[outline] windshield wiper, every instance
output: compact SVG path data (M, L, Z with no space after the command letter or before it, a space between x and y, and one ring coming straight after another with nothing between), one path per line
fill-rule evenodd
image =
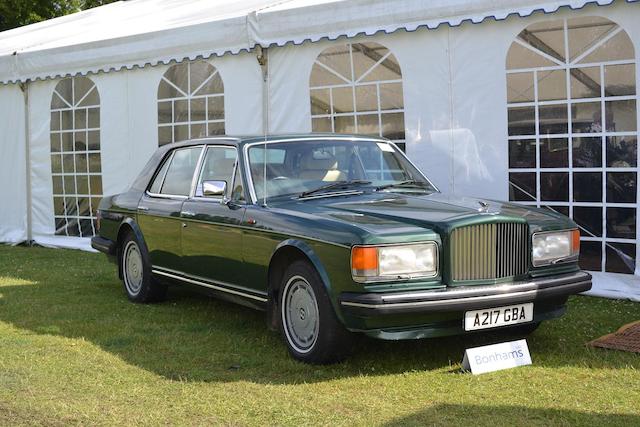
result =
M300 193L299 197L303 198L316 193L334 189L348 187L352 185L363 185L370 184L372 181L362 180L342 180L340 181L336 181L329 184L324 185L312 190L310 190Z
M391 188L402 187L407 187L412 188L410 187L425 189L430 188L429 184L423 181L419 181L411 179L412 180L407 180L399 182L389 184L376 187L376 191L379 191Z

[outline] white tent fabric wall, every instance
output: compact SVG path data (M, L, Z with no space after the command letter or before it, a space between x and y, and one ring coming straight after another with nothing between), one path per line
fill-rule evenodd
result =
M144 69L101 74L90 77L100 93L100 128L103 194L115 194L126 190L158 146L158 117L157 96L160 79L169 66L159 66ZM59 80L31 83L32 103L30 110L30 122L37 125L31 127L30 149L31 155L31 176L33 192L33 241L44 246L74 248L91 250L89 239L55 235L51 172L50 107L53 90ZM225 87L226 130L230 134L258 134L262 132L262 76L254 55L248 53L209 60L220 71ZM12 228L25 230L25 226ZM13 144L3 144L8 147Z
M0 86L0 148L0 197L3 201L0 205L0 241L12 244L17 244L27 240L27 216L26 149L24 141L25 125L24 100L23 93L18 85Z
M224 117L226 134L262 134L263 115L268 115L268 133L307 132L312 130L309 78L315 60L322 51L337 44L375 42L389 49L395 55L402 73L406 151L444 193L471 195L502 200L509 199L509 168L507 130L506 58L509 47L521 30L535 22L566 17L603 16L619 24L630 36L636 48L636 71L640 50L640 5L619 1L603 8L592 4L578 10L563 9L552 14L537 13L525 19L514 15L499 21L488 19L481 23L466 22L458 26L441 25L435 29L400 30L387 34L376 30L396 30L401 23L412 29L419 23L404 13L395 25L385 18L383 2L372 0L371 20L349 15L363 9L367 1L338 2L334 5L349 12L324 29L325 35L336 36L364 31L373 35L317 41L322 29L312 21L306 34L304 26L318 3L328 10L325 0L253 1L236 7L229 1L229 15L216 15L222 22L209 45L216 47L225 40L219 32L245 30L243 38L229 37L228 49L250 48L255 40L269 47L268 111L263 111L263 81L255 50L206 59L219 71L224 85ZM147 65L142 68L88 74L100 92L100 146L103 194L119 193L127 187L158 145L158 84L170 65ZM30 60L36 77L46 77L47 64L41 60L54 52L68 50L69 59L73 69L63 70L64 64L55 65L49 73L73 73L84 65L89 72L98 60L106 70L129 54L126 65L135 63L130 56L140 52L142 64L162 58L208 56L216 49L209 48L204 30L216 25L199 17L191 31L180 27L176 44L172 44L170 29L181 25L173 19L157 40L170 46L163 53L162 46L148 53L144 41L159 35L139 33L132 38L129 52L117 52L116 46L124 47L125 39L119 39L115 46L104 40L93 52L96 57L78 60L81 51L63 47L64 40L39 58L36 47L28 48L20 66L9 64L3 54L10 48L0 43L0 80L28 75ZM55 236L50 132L51 96L59 79L29 82L31 102L29 107L33 237L41 245L90 249L88 239ZM0 126L9 131L0 136L0 179L11 184L0 190L16 203L0 206L0 242L17 243L26 239L26 181L23 96L17 84L0 85ZM433 2L433 11L415 19L429 25L439 22L460 23L465 3L470 20L479 21L490 12L501 12L500 19L515 8L524 15L541 6L554 12L562 2L521 1L502 4L482 0L471 2ZM595 273L592 294L640 300L640 269L636 267L636 274ZM119 4L117 8L150 4L158 0L140 0ZM315 39L298 44L286 43L289 28L291 40ZM419 0L406 0L407 8L419 8ZM191 1L192 13L207 2ZM318 22L329 19L326 10L316 16ZM346 16L351 16L354 29L348 30ZM637 247L636 265L640 267L640 243ZM164 17L178 2L170 1ZM640 89L640 73L636 72L636 87ZM583 7L586 1L572 2L575 7ZM640 214L635 227L640 231Z

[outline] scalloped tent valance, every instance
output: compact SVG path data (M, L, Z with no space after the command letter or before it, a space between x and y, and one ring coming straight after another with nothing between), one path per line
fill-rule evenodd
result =
M515 0L402 0L391 2L384 0L244 0L128 0L0 33L0 82L6 83L133 68L216 55L234 54L260 45L264 47L319 40L401 30L413 31L420 27L435 28L444 23L455 27L466 21L478 23L489 17L500 21L511 15L527 16L537 11L552 13L563 7L581 8L588 4L609 5L615 0L573 0L561 1Z

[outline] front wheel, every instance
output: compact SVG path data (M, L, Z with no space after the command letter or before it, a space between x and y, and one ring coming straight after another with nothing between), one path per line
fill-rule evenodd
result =
M296 261L285 272L279 295L280 321L282 332L290 353L295 358L306 363L323 364L334 363L342 360L347 357L351 349L349 338L350 334L344 327L337 318L318 273L310 264L304 261Z
M151 276L151 269L145 247L136 238L133 233L129 233L124 239L122 245L121 260L121 269L124 288L128 298L133 302L142 303L154 302L163 300L166 296L167 286L158 282Z

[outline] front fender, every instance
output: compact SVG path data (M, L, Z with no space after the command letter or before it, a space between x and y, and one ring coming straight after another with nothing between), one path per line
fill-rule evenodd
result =
M328 274L320 259L312 248L304 241L296 239L288 239L278 244L272 256L272 258L282 249L289 247L295 248L303 252L312 264L318 273L329 296L332 295L331 282Z

